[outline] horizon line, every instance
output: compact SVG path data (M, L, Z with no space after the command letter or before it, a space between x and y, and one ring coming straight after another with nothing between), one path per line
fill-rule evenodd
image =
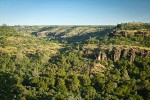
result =
M124 23L145 23L150 24L150 22L143 22L134 21L130 22L124 22L113 24L14 24L14 25L3 23L4 24L0 24L0 26L5 26L3 25L10 26L113 26Z

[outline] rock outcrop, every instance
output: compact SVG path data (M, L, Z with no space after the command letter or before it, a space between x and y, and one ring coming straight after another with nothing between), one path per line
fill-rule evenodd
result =
M141 31L135 30L117 30L113 32L112 31L113 36L125 36L123 37L132 36L150 36L150 31L146 30L139 30Z
M133 48L130 53L130 59L129 59L131 63L133 62L136 56L135 51Z
M100 51L98 54L97 60L103 61L107 60L107 56L105 52L104 51Z
M134 62L135 58L139 56L144 57L145 57L149 58L150 56L150 49L143 48L137 47L131 47L133 46L129 47L119 46L114 46L113 49L109 50L108 48L93 48L96 49L89 52L89 48L87 51L85 48L84 53L84 55L87 55L84 57L93 57L90 59L97 59L99 61L105 61L110 59L111 60L115 62L121 59L125 59L131 62L131 63Z
M120 48L116 46L116 47L113 48L112 53L112 60L115 61L119 60L120 58L121 53L121 49Z
M125 59L127 57L129 50L128 48L124 48L122 51L122 56L120 57Z

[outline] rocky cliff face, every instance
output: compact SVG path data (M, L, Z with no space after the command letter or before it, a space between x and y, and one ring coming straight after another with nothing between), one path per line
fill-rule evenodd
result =
M100 51L98 54L97 60L101 60L102 61L107 60L107 56L105 52L104 51Z
M116 62L118 60L121 58L121 49L120 48L116 46L116 47L113 48L111 52L112 59L111 57L111 59Z
M123 23L119 24L115 27L113 32L112 33L113 36L126 36L124 37L131 36L150 36L150 24L148 23L135 22L132 22L128 23Z
M150 31L146 30L139 30L141 31L135 30L117 30L113 32L112 31L113 36L125 36L123 37L132 36L150 36Z
M135 58L139 56L144 57L150 58L150 49L135 47L128 47L118 46L114 46L111 50L107 48L95 48L95 50L93 50L93 56L91 56L91 52L89 55L92 57L96 57L92 59L95 59L99 61L105 61L110 59L114 61L114 62L118 61L116 60L125 59L131 62L132 63L135 59ZM86 54L87 55L88 55L87 51Z

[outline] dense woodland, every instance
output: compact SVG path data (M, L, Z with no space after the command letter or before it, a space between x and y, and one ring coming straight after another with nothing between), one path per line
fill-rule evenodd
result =
M148 53L150 50L150 36L130 36L126 37L122 36L117 37L112 35L112 31L118 29L125 24L120 24L116 26L64 26L59 26L58 30L56 26L34 26L27 26L24 28L24 26L5 26L7 25L0 26L0 100L149 100L150 96L150 57ZM116 60L112 59L102 60L98 60L99 47L112 49L116 45L124 48L125 46L137 49L138 52L141 47L143 51L147 50L147 56L142 56L137 54L135 58L132 62L126 58L120 58ZM149 24L142 24L141 28L139 23L138 24L138 28L145 29L149 29ZM60 31L61 29L66 30L70 30L68 35L62 31ZM42 33L44 30L45 34L41 36L36 33L40 32ZM130 25L127 25L130 30L132 29ZM85 54L85 50L89 52ZM54 29L56 30L60 32L57 33ZM53 29L53 33L52 32L50 29ZM88 28L92 27L91 30ZM73 33L76 34L69 35ZM127 53L127 58L129 55ZM23 30L28 29L27 31Z

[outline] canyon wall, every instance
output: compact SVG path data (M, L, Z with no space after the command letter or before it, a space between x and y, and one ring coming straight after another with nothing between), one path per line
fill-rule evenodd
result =
M132 63L135 59L137 57L142 56L140 57L145 57L150 58L150 49L148 48L134 47L135 46L130 47L124 46L113 46L112 49L108 48L104 48L102 47L98 48L94 48L93 50L89 52L89 49L85 49L84 52L84 54L86 57L90 57L99 61L105 61L110 59L111 60L115 62L118 60L123 59L125 59L131 62Z

